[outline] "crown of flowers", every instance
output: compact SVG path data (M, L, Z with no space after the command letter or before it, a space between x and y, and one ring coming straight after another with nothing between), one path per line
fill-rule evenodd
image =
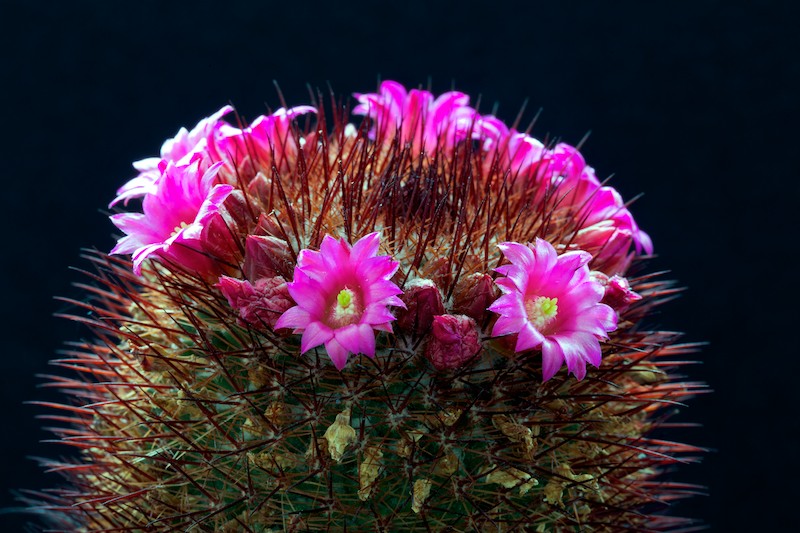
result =
M329 137L320 125L303 129L297 124L318 108L303 105L256 118L249 127L238 128L223 120L232 110L228 105L164 143L159 156L133 163L139 174L119 189L111 206L141 199L142 211L115 213L110 220L124 233L111 254L131 254L134 272L145 276L159 268L176 269L210 283L236 312L241 326L270 335L299 335L300 354L322 347L340 371L354 353L374 357L399 336L416 345L424 338L424 357L440 372L476 364L489 344L502 353L541 353L543 380L549 380L564 366L578 379L585 378L587 365L601 366L602 344L617 327L620 315L640 297L629 288L624 276L636 255L652 254L652 241L637 225L618 192L601 182L576 148L562 143L550 146L470 107L468 95L452 91L439 96L386 80L377 93L358 94L353 114L365 116L365 126L346 125ZM281 172L293 175L292 184L282 179Z

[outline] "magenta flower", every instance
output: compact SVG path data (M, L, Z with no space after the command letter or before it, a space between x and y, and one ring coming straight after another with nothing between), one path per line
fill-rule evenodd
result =
M316 113L316 108L309 106L297 106L289 109L281 108L270 115L257 117L250 125L242 129L226 124L214 131L214 137L210 144L209 151L215 159L229 161L231 170L254 164L246 162L248 157L254 158L258 164L266 168L274 164L279 170L286 170L290 158L295 157L300 148L291 130L291 122L298 116L309 113Z
M387 306L406 307L398 297L402 292L390 279L398 269L399 263L386 256L376 256L380 242L378 233L372 233L357 241L352 247L344 240L325 235L319 252L305 249L299 253L293 281L287 284L289 292L297 305L287 310L276 322L275 328L294 328L296 334L302 332L301 353L323 344L337 369L343 369L350 353L360 353L371 357L375 356L375 330L392 332L391 322L396 319Z
M134 162L133 167L140 173L118 189L116 198L111 202L110 207L122 201L127 205L128 200L143 196L155 190L155 182L161 175L160 167L163 162L167 163L172 162L178 165L188 165L195 154L202 153L208 149L208 141L213 135L224 123L220 118L234 110L231 106L226 105L210 116L203 119L190 131L185 128L181 128L174 137L164 142L161 148L160 157L152 157Z
M204 225L219 211L219 207L233 189L232 185L214 183L222 162L216 163L204 171L201 154L195 154L188 165L180 166L172 162L162 164L162 174L155 183L155 188L143 199L143 213L122 213L111 216L112 222L125 233L110 254L132 254L134 272L140 276L142 263L147 257L154 255L173 260L187 269L202 275L211 271L213 262L203 252L201 235Z
M500 119L487 114L476 121L473 137L479 139L485 154L484 159L487 166L484 170L488 171L491 165L497 163L501 169L508 169L512 180L516 180L520 175L526 178L519 183L523 186L529 185L529 181L542 161L546 160L548 153L543 143L537 139L525 133L521 133L513 129L509 129Z
M617 319L615 312L608 306L599 302L604 296L604 287L590 277L587 265L591 258L590 254L580 251L572 251L558 255L551 244L538 238L535 243L527 246L513 242L501 243L499 247L511 263L495 270L504 277L495 280L503 293L488 309L500 315L492 330L492 337L517 333L516 353L541 347L543 380L548 381L566 362L567 370L579 379L585 378L587 362L596 367L601 363L601 348L598 340L608 338L607 333L616 329Z
M383 81L379 93L354 94L360 104L353 108L353 114L367 116L375 122L369 133L370 138L390 144L397 134L402 145L411 144L413 152L417 154L423 152L431 154L441 142L443 147L450 150L457 143L470 137L474 123L479 118L477 113L469 104L469 96L463 93L453 91L445 93L434 99L433 94L427 91L415 89L408 91L396 81Z

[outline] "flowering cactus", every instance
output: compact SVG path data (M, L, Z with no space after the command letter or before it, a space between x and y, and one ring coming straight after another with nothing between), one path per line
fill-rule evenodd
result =
M73 349L55 364L81 373L77 378L51 378L73 401L56 406L57 437L80 450L78 459L47 464L67 477L69 487L32 494L29 501L54 531L405 531L664 531L681 529L692 521L671 516L663 507L696 488L662 479L664 469L697 455L698 448L648 436L665 423L677 402L704 390L702 384L680 381L674 371L694 346L677 343L678 334L647 329L647 315L674 292L669 282L631 273L630 266L653 247L616 190L601 183L576 148L561 143L551 147L469 106L469 96L454 91L437 97L387 80L376 93L358 94L353 114L365 117L359 126L341 109L330 122L318 106L281 109L241 129L225 122L228 106L163 144L160 156L133 164L139 174L118 190L111 220L124 234L110 254L93 252L92 299L73 304L92 313L73 317L91 326L96 340ZM141 213L131 205L141 198Z

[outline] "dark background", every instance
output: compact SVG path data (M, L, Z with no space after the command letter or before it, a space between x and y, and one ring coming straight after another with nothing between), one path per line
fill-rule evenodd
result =
M678 436L715 450L700 464L681 469L675 478L708 484L710 495L681 504L676 513L702 518L716 531L788 531L796 521L798 458L798 272L796 259L798 194L797 143L800 48L793 34L799 23L797 2L734 3L721 1L663 2L525 2L524 10L505 2L385 2L345 6L232 1L218 2L116 2L3 0L0 4L0 92L4 122L0 144L0 196L3 225L0 268L5 305L1 306L0 397L4 425L0 430L0 507L14 505L10 489L52 486L60 480L43 474L31 457L61 455L33 418L43 410L22 402L52 397L36 387L61 342L87 335L81 327L51 316L68 307L53 300L53 295L81 296L70 284L81 277L68 267L86 265L78 256L82 245L111 249L114 229L102 212L117 187L134 174L129 162L158 153L162 141L229 102L250 118L280 104L271 81L276 79L291 105L308 103L306 84L324 88L328 82L338 94L374 90L379 78L432 86L437 93L455 87L480 99L485 112L499 101L498 115L510 122L528 97L528 117L543 107L534 135L556 135L573 144L593 130L583 152L601 176L615 174L612 184L627 198L646 193L631 209L642 227L652 235L658 255L649 268L667 270L690 289L658 318L664 328L686 331L688 341L709 341L690 377L708 381L716 393L693 401L680 418L705 425ZM22 518L0 513L1 531L22 530Z

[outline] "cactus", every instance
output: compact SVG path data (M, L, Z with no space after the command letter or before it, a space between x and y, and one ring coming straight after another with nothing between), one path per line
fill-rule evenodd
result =
M224 121L228 106L164 144L160 156L136 163L139 175L120 189L112 206L142 197L142 213L120 212L111 219L124 234L111 254L89 251L88 300L72 302L80 311L69 318L89 325L94 341L71 346L54 364L78 375L50 378L72 401L54 407L55 435L80 451L76 460L50 461L46 466L65 475L67 487L35 493L28 498L53 530L76 531L556 531L672 531L694 523L665 513L664 506L698 488L662 479L665 469L698 456L698 448L649 436L667 423L679 402L705 389L701 383L682 381L677 373L695 346L679 343L678 333L647 330L648 315L676 292L672 283L631 269L653 246L615 190L599 182L576 148L563 144L547 146L470 107L466 95L453 92L439 96L384 81L378 93L360 94L353 115L367 115L359 126L334 102L332 114L317 106L281 109L240 129Z

